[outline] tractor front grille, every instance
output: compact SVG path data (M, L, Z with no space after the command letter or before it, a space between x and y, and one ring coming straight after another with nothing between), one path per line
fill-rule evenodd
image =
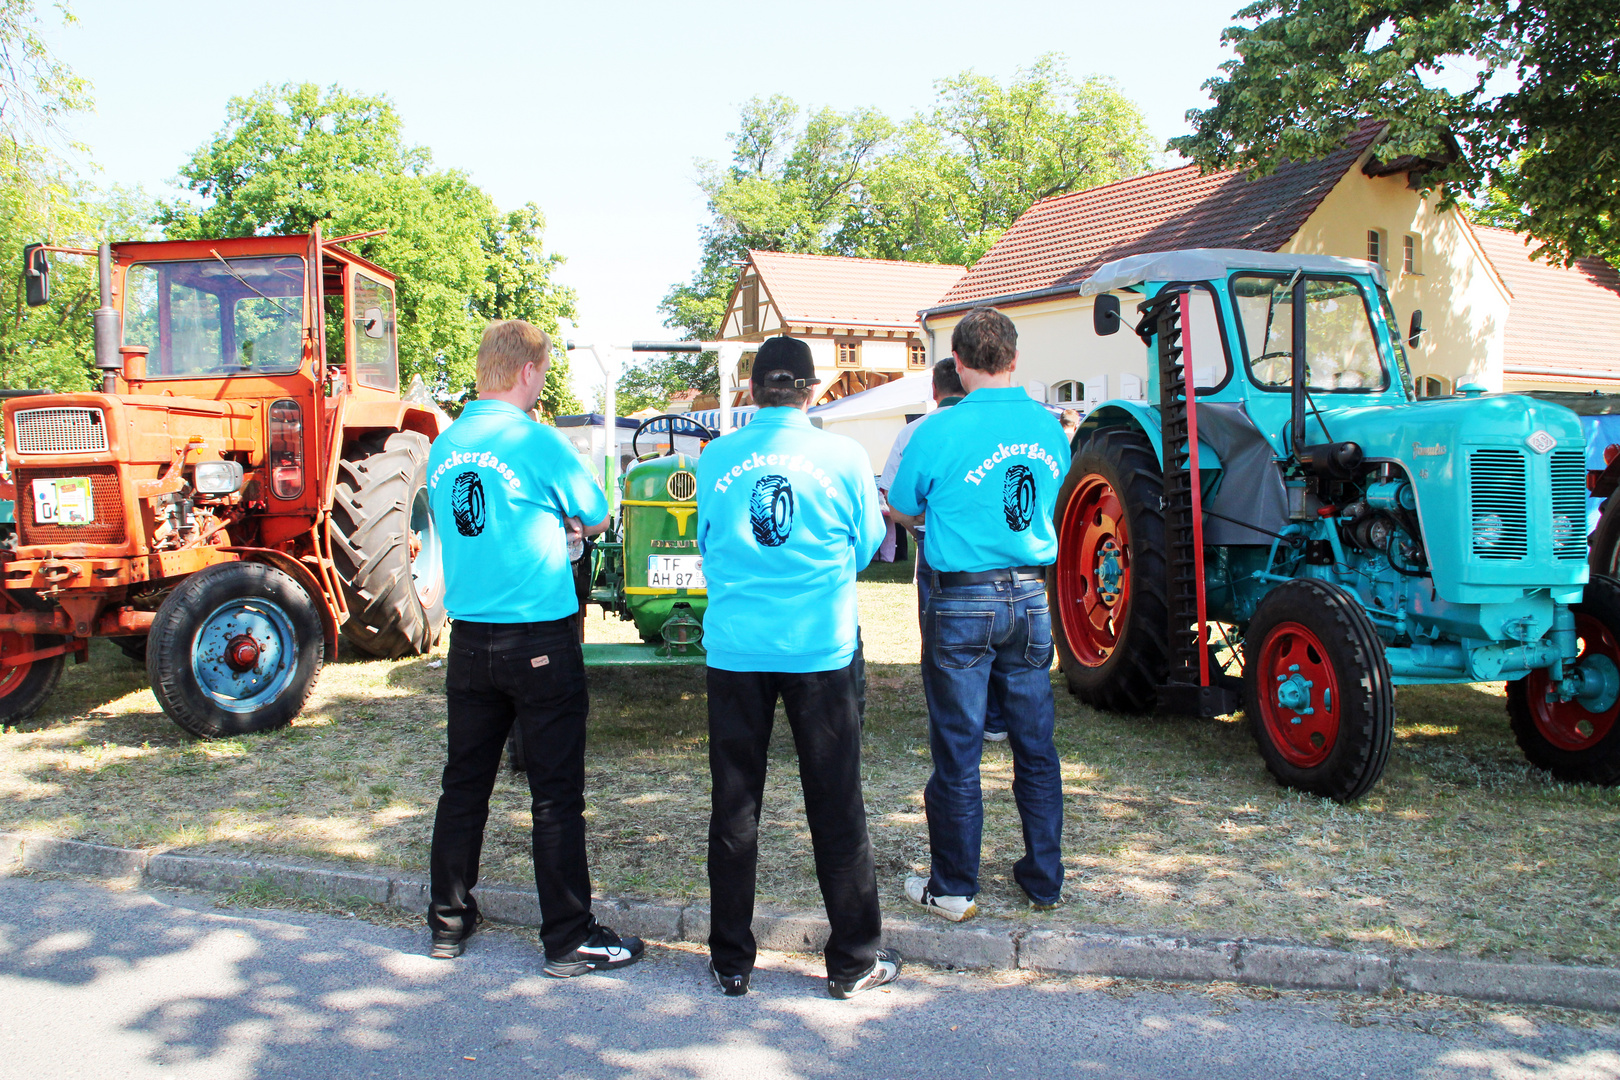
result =
M41 408L19 411L14 415L15 433L15 452L19 454L55 454L104 452L109 448L105 420L101 410L89 408Z
M695 498L696 484L695 476L690 472L683 470L678 470L670 475L666 483L666 490L672 500L679 501L687 501Z
M122 544L126 540L125 517L122 489L117 471L113 465L87 465L50 468L18 468L15 476L17 503L16 523L21 545ZM86 476L91 481L94 521L85 525L62 525L54 523L36 523L32 481L39 479L54 479Z
M1585 454L1580 449L1556 450L1551 455L1552 511L1552 534L1556 559L1562 561L1584 561L1588 554L1586 527L1587 499Z
M1479 560L1492 562L1524 560L1528 553L1528 521L1526 464L1524 454L1516 449L1481 449L1471 450L1468 458L1470 481L1472 552Z

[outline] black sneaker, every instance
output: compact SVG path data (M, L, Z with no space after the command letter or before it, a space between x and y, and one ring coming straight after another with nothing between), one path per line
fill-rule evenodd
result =
M851 981L828 980L828 989L831 996L840 999L846 999L895 981L899 976L903 963L901 955L894 949L879 949L875 964L865 975Z
M748 994L750 979L750 973L745 973L738 975L722 975L715 967L712 959L709 964L709 971L716 985L725 996L738 997Z
M455 959L465 952L465 944L484 920L481 914L475 910L463 917L464 930L459 934L433 933L430 957L436 959Z
M543 969L547 975L559 978L568 978L596 971L620 968L636 962L642 956L645 946L641 939L634 937L621 938L610 928L593 922L586 941L574 950L560 957L547 959Z

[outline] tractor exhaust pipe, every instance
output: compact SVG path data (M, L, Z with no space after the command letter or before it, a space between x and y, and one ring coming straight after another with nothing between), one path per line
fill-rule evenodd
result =
M93 314L94 352L94 366L103 372L102 392L108 394L116 392L115 376L124 367L120 352L121 338L119 313L112 307L111 292L111 252L109 243L103 242L99 249L98 281L100 305Z

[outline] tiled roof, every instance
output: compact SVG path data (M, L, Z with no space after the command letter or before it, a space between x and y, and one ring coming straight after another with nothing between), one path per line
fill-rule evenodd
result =
M1104 262L1135 254L1191 248L1229 248L1276 251L1291 239L1324 197L1336 185L1383 127L1370 120L1336 153L1312 162L1284 164L1271 174L1251 181L1235 170L1201 175L1197 165L1190 164L1044 200L1024 213L954 287L931 306L943 309L1078 285Z
M917 326L917 311L933 304L964 275L964 268L955 265L752 251L750 256L785 324L803 325L869 326L887 328L909 328Z
M1505 331L1504 370L1507 374L1523 373L1527 368L1609 372L1620 380L1620 272L1600 258L1584 258L1567 268L1529 257L1533 241L1512 231L1475 225L1474 230L1486 254L1513 295Z

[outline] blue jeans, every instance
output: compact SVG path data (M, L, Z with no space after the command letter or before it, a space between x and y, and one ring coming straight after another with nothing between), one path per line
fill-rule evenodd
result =
M924 652L927 651L928 620L926 616L933 572L925 556L923 539L920 535L916 540L916 551L914 579L918 598L918 612ZM1002 709L996 696L992 693L989 698L986 710L984 728L987 733L1004 733L1008 729L1001 717Z
M1060 853L1063 811L1060 766L1054 743L1054 704L1050 673L1053 650L1050 614L1043 584L1037 581L1002 581L946 588L931 580L923 663L923 682L930 715L930 747L934 771L924 791L932 860L930 887L936 895L973 897L978 890L983 813L979 765L988 702L1000 701L1014 760L1013 794L1022 823L1025 854L1014 866L1014 878L1036 904L1058 901L1063 875Z

